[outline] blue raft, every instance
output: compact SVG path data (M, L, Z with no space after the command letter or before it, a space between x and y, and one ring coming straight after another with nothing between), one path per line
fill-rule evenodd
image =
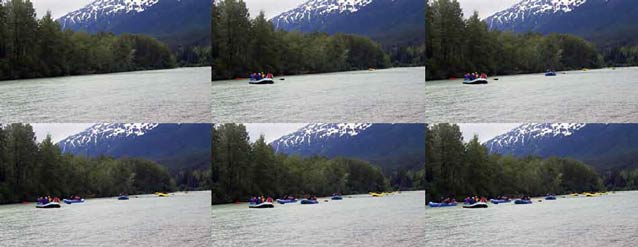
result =
M83 199L76 200L74 199L64 199L63 202L67 204L72 204L83 203L86 201Z
M516 204L532 204L532 201L530 200L526 200L518 199L513 202Z
M316 200L313 200L303 199L302 201L301 199L301 204L317 204L320 203Z
M507 200L503 199L491 199L490 201L494 204L506 203L510 203L512 201L508 199Z
M459 204L455 202L453 203L440 203L430 202L429 201L428 206L433 207L453 207L458 205Z
M277 203L282 204L293 203L297 202L297 199L277 199L277 201L276 199Z

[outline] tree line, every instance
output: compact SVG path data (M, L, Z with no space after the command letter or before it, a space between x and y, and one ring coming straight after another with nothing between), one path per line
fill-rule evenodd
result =
M38 196L47 195L62 197L77 195L85 197L106 197L115 196L121 193L138 194L152 193L160 191L170 192L185 185L176 184L167 169L151 161L137 158L130 158L116 159L109 157L87 158L64 153L48 137L38 144L32 126L23 124L0 125L0 204L28 201L34 201ZM194 177L200 179L198 184L201 189L208 189L206 181L210 181L210 171L198 171L188 176L178 177L176 179Z
M405 171L393 181L387 178L379 168L365 161L343 157L331 159L323 157L313 157L305 158L294 155L289 156L281 153L275 153L272 147L265 142L263 136L251 144L245 125L237 124L223 124L216 127L213 132L213 150L212 181L213 203L229 203L239 201L247 201L252 196L262 195L277 198L285 195L302 196L308 195L325 196L335 193L348 194L366 193L376 191L386 191L392 189L391 182L403 182L407 185L417 186L423 186L422 182L413 181L423 181L424 171L413 173Z
M204 65L210 65L210 48L200 47L180 47L174 52L165 44L149 36L134 34L117 35L110 33L91 34L62 29L58 22L52 19L50 12L40 19L37 18L33 4L28 0L11 0L0 4L0 80L106 73L154 69L161 69L172 68L177 66Z
M219 4L213 5L212 16L213 49L212 53L213 61L213 80L224 79L245 78L254 72L260 72L289 75L294 74L318 73L366 69L371 68L385 68L391 65L390 56L384 52L381 46L367 37L345 34L328 35L324 33L305 34L300 32L289 32L275 29L272 23L266 19L262 11L255 19L251 19L245 2L241 0L222 0ZM397 48L393 55L400 61L409 62L418 61L418 48Z
M502 195L511 196L518 196L522 195L535 196L549 194L562 194L601 191L605 190L602 179L592 167L574 159L553 157L546 159L535 157L520 158L489 153L487 147L481 144L476 136L465 144L458 124L437 124L429 127L426 136L427 153L426 162L426 193L428 200L438 200L443 197L452 196L459 200L467 196L479 196L494 197Z
M477 12L465 20L458 0L428 0L426 11L426 39L427 79L446 79L452 77L463 77L464 73L475 72L497 75L543 72L547 70L567 70L587 68L599 68L605 64L604 58L599 52L594 44L576 36L565 34L557 34L543 35L535 33L518 34L488 29L486 22L481 20Z

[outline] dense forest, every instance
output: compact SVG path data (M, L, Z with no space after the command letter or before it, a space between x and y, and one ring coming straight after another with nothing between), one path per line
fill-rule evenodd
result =
M134 34L126 34L118 36L108 33L89 34L82 32L75 32L68 30L62 30L58 22L52 19L50 12L40 19L37 18L33 5L29 0L11 0L0 3L0 80L75 75L118 72L139 70L172 68L176 66L205 65L210 64L210 48L194 47L176 47L174 52L165 44L149 36Z
M424 61L423 53L425 47L395 47L389 53L385 52L379 44L366 37L355 35L343 34L329 35L322 33L305 34L300 32L288 32L281 30L276 30L271 22L266 19L263 13L252 20L245 3L241 0L222 0L213 9L213 80L225 79L244 78L248 77L250 73L257 72L272 73L276 75L334 72L338 71L359 70L371 68L388 68L392 63L399 64L422 65Z
M62 153L57 145L53 144L49 136L40 143L36 142L34 131L30 125L18 124L0 126L0 204L27 201L34 201L38 196L47 195L62 197L77 195L85 197L104 197L115 196L121 193L137 194L152 193L159 191L175 191L179 186L169 173L167 169L151 161L134 158L115 159L108 157L88 158ZM199 176L201 189L208 189L208 182L210 178L210 171L204 172L199 171L195 176Z
M453 196L460 200L465 197L474 195L490 197L495 197L501 195L515 196L526 195L531 196L544 195L548 193L559 194L601 191L605 190L602 179L593 168L579 161L565 158L553 158L544 159L533 157L519 158L489 153L486 147L479 142L476 136L465 144L458 125L444 124L437 124L430 126L426 134L427 153L426 166L426 190L428 200L437 200L442 197Z
M465 20L459 3L455 0L428 0L426 11L426 37L427 79L445 79L453 77L463 77L463 73L472 72L486 73L490 75L496 75L543 72L547 70L568 70L586 68L599 68L605 64L603 55L601 55L594 44L576 36L565 34L551 34L546 36L534 33L518 34L493 30L489 30L486 23L480 19L477 12Z
M334 193L350 194L365 193L376 191L386 191L404 185L409 185L415 188L423 188L424 171L413 173L403 172L403 176L396 176L395 181L390 181L379 168L364 161L342 157L331 159L320 157L303 158L295 155L290 156L274 152L273 148L264 141L263 136L251 144L245 126L236 124L223 124L215 128L213 132L213 155L212 178L213 203L227 203L239 201L247 201L251 196L260 195L276 197L287 195L302 196L310 194L320 196L330 195ZM390 183L399 183L394 186Z

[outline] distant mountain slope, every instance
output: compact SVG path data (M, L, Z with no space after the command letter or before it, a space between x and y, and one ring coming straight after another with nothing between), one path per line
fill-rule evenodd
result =
M63 28L78 31L85 31L90 33L105 32L112 32L117 34L126 33L137 33L151 35L166 40L181 40L181 43L198 43L205 44L210 41L210 28L211 0L97 0L84 7L63 16L57 20Z
M278 29L293 30L308 32L345 33L357 34L370 37L384 44L400 44L405 43L416 44L425 40L425 1L421 0L309 0L298 7L274 17L271 20Z
M276 151L281 153L301 155L306 157L314 155L332 157L342 156L366 160L381 167L386 171L393 171L399 168L404 168L418 170L423 169L425 158L425 126L421 124L310 124L304 128L275 140L270 144Z
M510 8L497 13L487 18L486 21L490 28L501 30L509 30L517 32L534 32L549 33L553 32L574 34L588 38L611 35L626 30L636 30L635 20L638 15L638 1L618 0L524 0Z
M638 124L525 124L509 132L489 140L485 144L492 153L509 154L521 157L531 155L545 157L553 156L574 158L588 163L602 170L619 167L638 167Z
M113 124L101 123L93 126L82 132L60 141L58 145L63 152L84 156L93 157L104 155L118 158L125 157L138 157L153 160L170 168L178 168L197 167L206 168L210 166L210 160L212 127L208 124Z

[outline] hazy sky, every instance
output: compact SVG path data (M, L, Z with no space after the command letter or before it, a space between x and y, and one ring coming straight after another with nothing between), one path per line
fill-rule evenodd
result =
M464 15L466 18L472 15L475 10L479 11L480 18L485 18L497 12L508 8L521 1L522 0L458 0L458 1L463 9Z
M294 8L307 1L308 0L244 0L249 10L251 17L257 16L261 10L264 10L267 20L281 13Z
M79 9L90 3L95 0L31 0L37 13L37 16L40 17L44 16L47 10L51 10L53 18L58 18L64 15L69 12Z
M56 143L62 140L67 137L78 133L83 131L88 128L95 124L87 124L83 123L79 124L31 124L33 128L37 138L37 142L41 142L49 134L50 134L53 142Z
M309 124L305 123L280 124L269 124L266 123L262 124L244 124L248 132L251 142L253 142L259 138L259 136L263 134L267 143L269 143L285 135L293 132Z
M487 141L501 134L503 134L521 125L520 123L509 123L505 124L458 124L462 132L464 141L466 142L472 139L475 134L479 136L479 141L482 143Z

